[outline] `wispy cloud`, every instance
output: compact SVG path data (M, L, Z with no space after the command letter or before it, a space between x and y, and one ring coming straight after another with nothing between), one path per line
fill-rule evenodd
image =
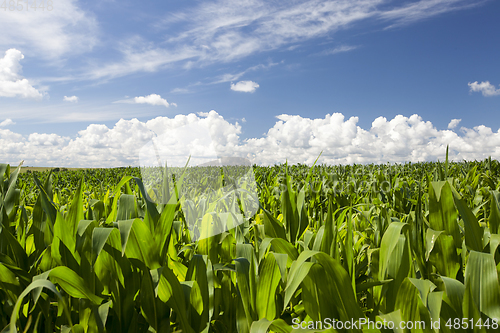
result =
M119 100L112 103L119 103L140 104L148 104L156 106L163 106L168 107L173 106L177 106L177 104L175 103L170 103L159 95L157 94L150 94L152 95L135 97L131 99Z
M384 19L391 23L385 28L387 29L398 26L410 24L418 21L443 14L449 12L467 9L473 7L478 6L485 1L480 1L473 3L462 0L421 0L411 2L399 7L395 7L385 11L380 11L380 18Z
M235 84L231 83L231 90L240 92L244 92L251 93L255 92L258 87L259 89L259 84L255 83L257 82L249 81L240 81Z
M347 52L355 49L359 47L356 46L346 45L342 45L335 48L325 50L314 55L323 56L332 55L344 52Z
M79 101L79 98L76 96L64 96L63 101L75 103Z
M192 93L194 91L193 87L200 86L218 84L236 81L245 75L251 72L262 70L266 70L270 68L284 63L284 61L278 62L274 62L270 61L266 64L258 64L250 67L242 71L234 73L227 73L202 81L198 81L194 83L190 84L184 88L179 87L172 90L171 89L171 93L178 94Z
M243 71L237 73L231 74L233 73L228 73L218 76L215 81L211 82L213 84L223 83L228 82L235 81L239 79L247 73L259 70L268 69L275 66L283 63L283 61L282 61L278 63L270 62L267 64L260 64L250 67Z
M170 93L175 94L186 94L192 92L188 89L186 88L175 88L171 90Z
M30 54L37 54L38 58L53 59L66 55L90 51L98 42L98 24L93 15L79 8L76 0L59 0L53 2L52 8L49 12L46 1L44 9L29 13L24 7L22 11L1 10L0 31L9 33L0 33L0 47L13 47L22 48L24 53L30 50ZM26 6L26 1L18 1L19 6Z
M474 81L476 82L467 83L470 88L470 92L481 92L483 96L489 97L494 96L500 95L500 88L498 89L488 81L478 83L478 81Z
M77 103L25 103L19 104L14 101L8 104L6 103L2 105L1 110L2 119L6 118L10 118L14 120L18 123L23 120L35 121L40 124L49 123L85 123L106 122L115 121L120 118L129 119L140 116L143 117L154 117L164 113L164 107L152 107L137 109L138 104L133 103L119 104L110 104L97 101L81 100Z
M339 0L333 1L307 0L288 2L281 2L258 0L234 1L228 0L202 1L198 6L183 12L172 13L156 28L168 30L168 34L161 46L153 44L138 37L121 44L122 60L95 68L90 72L90 77L95 79L117 77L141 71L156 71L178 63L187 68L215 63L231 62L254 54L282 48L296 47L305 41L325 36L330 36L341 29L348 29L355 24L370 19L392 26L411 23L451 11L467 8L472 6L464 0L428 0L412 1L399 6L397 2L388 4L383 0ZM237 76L220 78L227 81L237 80ZM330 52L344 52L348 49L341 47ZM179 29L177 34L172 35L172 27Z
M192 58L200 57L200 54L189 45L179 45L173 50L161 48L150 43L139 37L135 37L124 41L118 46L122 55L122 60L104 65L105 66L98 65L92 69L86 74L86 78L94 80L119 77L138 72L154 72L165 68L170 65L183 61L185 62Z

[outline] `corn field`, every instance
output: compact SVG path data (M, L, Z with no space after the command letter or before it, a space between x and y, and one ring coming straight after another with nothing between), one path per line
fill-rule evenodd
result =
M212 214L206 206L198 218L209 226L231 218L235 227L218 234L194 241L179 200L156 204L151 198L155 195L143 184L139 168L20 173L20 169L0 163L0 331L5 332L241 332L245 333L266 332L496 332L500 318L500 163L491 159L479 162L411 163L401 165L361 165L333 166L279 165L253 168L258 189L258 209L255 215L246 218L236 211L226 214ZM425 327L409 329L372 327L318 328L313 324L329 318L344 322L363 319L374 322L423 321ZM205 204L202 198L193 204L195 210ZM438 328L430 326L435 321L441 322Z

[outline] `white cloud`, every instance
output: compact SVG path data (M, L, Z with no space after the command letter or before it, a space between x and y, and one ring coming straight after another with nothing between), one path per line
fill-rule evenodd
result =
M163 106L167 107L172 106L177 106L177 104L175 103L168 103L166 99L162 98L160 95L156 94L150 94L152 95L135 97L131 99L121 100L114 102L115 103L119 103L140 104L148 104L158 106Z
M5 56L0 59L0 97L18 97L38 99L42 99L43 94L33 87L29 81L21 76L22 68L20 62L25 56L18 50L14 49L10 49L5 52Z
M192 92L188 89L186 88L175 88L171 90L170 93L175 94L186 94Z
M449 12L466 9L480 5L480 2L472 3L462 0L420 0L404 4L404 5L380 12L380 18L395 22L386 28L404 25Z
M114 122L121 118L130 119L137 116L137 104L129 100L120 103L129 103L127 104L102 104L94 105L88 101L84 103L81 101L77 103L58 103L54 104L44 103L26 103L20 104L13 101L10 104L2 105L0 113L3 118L22 119L29 119L37 122L41 124L48 123L73 123L77 122L94 123ZM153 117L158 115L159 110L154 107L149 108L143 108L141 111L141 117Z
M6 129L0 129L0 154L4 161L15 164L24 159L26 165L104 167L139 165L139 150L154 137L166 134L171 136L162 149L167 149L172 156L183 151L177 141L193 133L183 133L176 129L184 125L203 126L209 130L214 147L220 156L246 157L256 164L269 165L286 162L312 164L323 150L319 162L328 164L417 162L443 160L447 144L450 148L450 159L455 160L479 160L489 157L500 159L500 131L483 125L472 128L461 127L460 134L450 130L437 130L430 121L424 121L418 114L407 117L399 115L390 120L380 116L374 120L369 128L364 129L359 126L357 116L346 119L340 112L315 119L283 114L264 136L241 140L242 126L237 123L230 123L215 111L199 114L179 115L172 118L160 117L144 122L135 119L118 121L111 129L103 124L93 124L78 133L74 139L51 133L35 133L25 136ZM192 149L202 155L206 148L206 142L193 143Z
M37 54L38 58L56 58L66 54L90 51L97 42L97 22L93 16L79 8L77 0L59 0L53 2L52 10L40 9L36 12L27 12L25 7L23 11L2 10L0 25L0 47L21 47L31 55ZM26 6L26 2L22 0L22 5ZM47 0L44 5L47 6ZM17 2L21 5L21 1Z
M5 127L10 125L14 125L16 123L12 121L13 120L9 118L7 119L3 120L5 121L0 122L0 127Z
M33 133L28 136L28 140L32 145L39 146L59 146L63 144L67 141L67 139L56 134L52 133L53 134L41 133L42 134L37 133Z
M257 82L249 81L240 81L235 84L231 83L231 90L241 92L247 92L251 93L255 92L256 89L259 88L259 84L255 83Z
M155 26L160 31L165 31L165 39L160 46L139 37L123 42L120 47L124 59L95 68L90 73L90 78L107 78L118 77L140 71L150 72L160 70L178 63L187 68L214 63L227 63L258 53L279 49L287 49L299 47L301 43L312 39L331 36L341 29L348 29L362 21L370 19L376 22L391 26L411 23L451 11L468 8L473 5L464 0L423 0L401 3L381 0L305 0L284 2L259 0L236 1L228 0L200 1L198 6L182 12L169 12L165 21ZM345 46L331 52L345 52L349 46ZM173 36L171 25L180 32ZM239 79L228 76L222 79L230 81Z
M448 129L453 129L457 127L457 126L461 121L461 119L452 119L448 125Z
M339 53L346 52L353 50L357 48L357 46L344 45L331 49L325 50L317 54L322 56L331 55Z
M477 81L470 83L468 83L468 84L470 88L470 92L481 92L484 96L488 97L500 95L500 88L498 89L488 81L483 82L479 83Z
M73 96L67 97L69 96L64 96L63 101L69 102L73 102L75 103L79 101L79 98L77 96Z
M228 73L221 75L214 81L211 83L213 84L229 82L238 80L241 77L247 73L253 71L255 71L263 69L268 69L277 65L284 63L284 61L279 62L281 63L276 63L270 62L266 65L264 64L260 64L250 67L245 70L235 74Z
M152 94L144 97L143 96L137 97L134 98L134 102L140 104L147 104L163 106L168 107L170 106L166 99L161 98L161 96L156 94Z
M16 164L21 160L25 160L25 165L52 166L100 166L104 167L138 165L139 161L139 152L142 147L157 135L162 135L166 134L171 136L172 145L168 147L169 153L174 154L184 151L177 143L182 135L191 137L194 133L177 133L176 128L190 124L203 127L208 129L214 143L223 151L233 152L237 147L242 128L238 125L229 123L213 110L199 117L194 114L184 115L178 115L172 118L158 117L143 123L136 119L127 120L121 119L111 128L103 124L93 124L78 132L77 137L72 139L52 133L34 133L26 136L4 129L0 129L0 154L5 162ZM194 151L203 154L206 148L203 141L198 147L194 146Z
M409 118L399 115L391 120L381 117L374 120L370 129L364 129L357 126L358 118L352 117L346 120L342 114L336 113L327 116L323 119L311 119L298 116L282 115L278 117L279 121L270 129L265 137L247 140L244 151L251 153L259 163L271 164L275 161L281 162L287 159L292 163L312 163L322 150L321 162L326 163L346 164L355 163L371 163L433 161L442 158L448 144L450 148L450 155L454 160L468 159L466 160L482 159L491 156L495 158L500 157L500 132L493 132L489 127L479 126L472 129L463 129L465 135L461 136L449 130L438 130L429 122L424 121L417 115L413 115Z

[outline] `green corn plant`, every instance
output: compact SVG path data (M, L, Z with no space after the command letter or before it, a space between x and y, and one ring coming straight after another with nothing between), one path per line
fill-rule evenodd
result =
M168 185L167 202L155 203L158 194L144 185L139 168L64 170L23 173L21 166L14 170L0 163L0 328L4 332L266 332L292 332L300 322L304 332L342 331L346 329L318 329L316 324L330 318L342 321L359 320L426 323L424 328L400 329L353 327L348 332L495 332L500 318L500 194L500 164L495 160L453 163L446 156L445 163L409 163L402 165L284 165L254 168L258 189L259 209L253 217L243 217L236 209L241 202L227 200L208 206L209 197L200 196L200 187L220 186L209 179L196 181L179 177ZM216 235L212 231L222 222L229 227ZM180 207L188 207L193 214L186 215ZM200 169L192 169L192 175L202 174ZM158 182L165 182L164 175L158 174ZM439 322L439 328L430 326Z

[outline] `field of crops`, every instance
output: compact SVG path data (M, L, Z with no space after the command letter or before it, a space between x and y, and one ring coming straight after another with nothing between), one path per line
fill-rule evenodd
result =
M499 332L500 308L500 164L493 159L480 162L332 166L278 165L271 167L253 167L258 187L258 210L252 218L239 214L239 201L226 213L219 213L201 197L191 202L203 229L231 220L235 228L195 241L179 200L169 200L167 204L153 202L154 193L143 185L139 168L76 170L18 173L17 169L0 163L0 331L5 332L266 332L319 331L317 324L333 319L344 322L361 320L379 322L422 321L426 327L403 330L372 327L330 328L326 331L379 332Z

